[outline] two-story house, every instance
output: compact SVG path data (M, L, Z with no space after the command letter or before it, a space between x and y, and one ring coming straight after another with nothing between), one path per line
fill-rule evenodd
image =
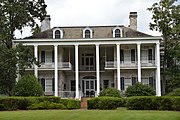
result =
M27 68L26 72L35 75L40 81L44 89L45 95L53 95L63 97L68 97L75 98L79 99L84 96L89 97L98 96L99 92L103 89L109 87L115 87L121 91L125 91L127 87L132 85L138 82L152 86L156 92L156 96L161 96L160 79L160 43L161 37L156 37L137 31L137 12L130 12L129 21L130 19L130 24L128 27L121 25L97 26L78 26L58 27L50 28L50 16L46 16L42 24L41 28L42 32L32 36L22 39L13 40L15 44L21 43L24 45L32 47L35 57L41 62L41 66L39 67L35 65L33 68Z

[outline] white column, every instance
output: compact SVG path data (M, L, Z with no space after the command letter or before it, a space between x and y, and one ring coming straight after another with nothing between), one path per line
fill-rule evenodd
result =
M140 50L141 52L140 47L141 44L140 43L137 44L137 48L138 62L138 82L141 82L141 55Z
M76 94L75 98L77 99L81 99L79 97L79 72L78 59L78 45L75 45L75 73L76 87Z
M54 63L55 61L55 67L54 71L55 75L55 96L58 96L58 45L54 45L54 53L55 57L53 58L55 58Z
M156 43L156 66L157 64L156 68L157 66L156 75L156 96L161 96L161 88L160 75L160 43Z
M34 45L34 55L36 59L37 61L38 59L38 45ZM37 79L38 77L38 67L35 63L34 66L34 74L36 77Z
M100 79L99 66L99 44L96 44L96 71L97 85L97 95L99 95L100 89Z
M121 90L120 85L120 45L119 44L115 45L117 46L117 86L118 90Z

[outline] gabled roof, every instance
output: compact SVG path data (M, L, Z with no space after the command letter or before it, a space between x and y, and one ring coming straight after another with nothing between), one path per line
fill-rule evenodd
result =
M27 39L52 39L53 37L53 29L58 28L62 30L63 32L63 38L68 39L79 39L83 38L83 29L88 28L92 29L93 33L93 38L112 38L113 36L113 29L117 27L121 28L122 30L123 37L128 38L145 37L152 37L152 36L139 31L137 31L128 27L127 27L120 25L114 25L112 26L76 26L60 27L55 27L53 28L42 32L31 36L29 37L24 38Z

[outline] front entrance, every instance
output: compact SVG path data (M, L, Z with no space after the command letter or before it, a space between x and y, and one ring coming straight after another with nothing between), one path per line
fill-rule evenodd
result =
M87 76L82 79L82 84L83 96L86 97L95 97L97 88L96 85L97 84L96 79L94 76Z

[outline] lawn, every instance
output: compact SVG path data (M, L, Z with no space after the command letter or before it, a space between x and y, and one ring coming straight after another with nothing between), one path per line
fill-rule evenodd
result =
M0 112L0 120L180 120L180 112L174 111L140 111L127 110L123 108L122 109L114 110L50 110L24 111L4 111Z

